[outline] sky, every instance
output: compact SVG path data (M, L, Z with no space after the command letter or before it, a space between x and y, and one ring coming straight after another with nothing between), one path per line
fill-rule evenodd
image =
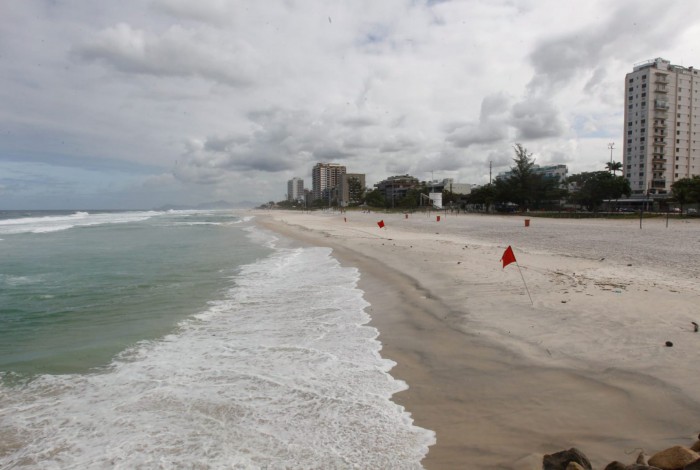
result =
M2 0L0 7L0 209L150 209L166 204L194 205L211 201L260 203L285 199L288 179L300 176L310 188L312 167L318 162L341 163L352 173L365 173L368 187L391 175L409 174L423 180L451 178L460 183L483 184L489 182L489 164L494 175L511 167L515 142L525 146L539 165L567 164L570 174L603 169L612 151L614 160L621 161L625 75L637 64L660 56L678 65L700 67L700 2L679 1L467 0L291 0L247 1L207 0L151 0L107 2L84 0Z

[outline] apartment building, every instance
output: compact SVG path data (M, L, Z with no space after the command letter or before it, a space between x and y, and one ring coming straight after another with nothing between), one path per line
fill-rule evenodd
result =
M670 193L671 186L676 180L700 174L700 138L698 124L700 89L700 77L694 68L672 65L668 60L658 58L635 65L625 78L625 94L623 168L625 177L629 180L633 197L657 196L664 197Z
M312 190L314 200L329 198L333 190L336 189L343 175L346 174L346 167L336 163L317 163L312 170Z
M366 188L365 185L365 174L353 173L346 173L341 176L338 189L339 201L340 206L345 207L350 205L359 203Z
M287 187L287 197L288 201L293 201L304 202L304 183L303 179L296 177L288 180Z

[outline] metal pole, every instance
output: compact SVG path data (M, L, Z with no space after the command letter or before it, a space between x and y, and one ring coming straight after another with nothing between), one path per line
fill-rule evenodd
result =
M612 142L608 144L608 148L610 149L610 161L612 164L613 160L613 156L614 142Z
M519 270L519 272L523 281L527 293L531 301L531 303L534 307L534 303L533 301L526 283L520 267L516 259L515 263Z

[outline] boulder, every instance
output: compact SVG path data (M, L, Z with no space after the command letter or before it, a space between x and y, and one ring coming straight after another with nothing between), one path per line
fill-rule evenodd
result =
M661 451L653 455L649 460L649 466L655 466L663 470L682 470L687 465L694 462L700 458L700 454L699 454L688 448L680 446L675 446Z
M618 461L613 461L606 466L604 470L626 470L627 466L624 464Z
M625 466L625 470L661 470L657 467L640 464L633 464L626 467Z
M543 470L567 470L567 466L572 462L579 464L583 470L592 470L590 462L586 456L579 450L575 448L551 454L545 455L543 459Z

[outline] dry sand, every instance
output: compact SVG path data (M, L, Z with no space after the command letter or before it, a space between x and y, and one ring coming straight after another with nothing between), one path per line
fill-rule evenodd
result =
M597 469L614 460L632 463L639 448L649 453L677 444L688 445L700 430L700 333L694 333L692 321L700 323L700 221L671 220L667 229L664 220L646 220L641 231L638 221L534 219L527 229L521 216L444 215L438 223L435 214L404 214L271 211L256 213L259 224L303 243L331 247L342 264L358 267L373 324L379 330L383 356L398 362L391 375L408 383L409 389L393 397L411 413L416 425L436 431L437 442L422 463L429 469L541 469L541 455L575 446L583 450ZM515 264L502 269L499 259L507 245L512 245L535 304L531 304ZM387 226L380 230L376 222L383 219Z

